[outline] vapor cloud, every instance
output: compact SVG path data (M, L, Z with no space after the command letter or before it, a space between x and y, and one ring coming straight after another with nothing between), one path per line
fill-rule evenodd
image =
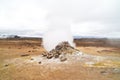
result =
M49 27L47 31L47 32L44 33L43 40L43 44L46 50L49 51L55 48L55 46L64 41L68 41L72 47L73 45L74 47L73 41L73 37L71 33L70 27L70 23L63 18L56 16L52 17L50 20L49 18L50 22Z

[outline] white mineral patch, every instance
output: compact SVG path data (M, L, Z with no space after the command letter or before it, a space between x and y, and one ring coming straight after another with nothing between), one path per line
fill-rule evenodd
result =
M30 61L32 60L28 60L28 62L40 62L40 60L42 65L47 64L53 64L51 63L57 64L62 63L59 58L56 58L48 59L44 57L43 58L40 54L40 56L35 56L31 58L34 60ZM65 63L67 63L67 61L64 62Z
M95 62L85 62L85 64L89 65L90 67L94 66L92 65L95 64Z

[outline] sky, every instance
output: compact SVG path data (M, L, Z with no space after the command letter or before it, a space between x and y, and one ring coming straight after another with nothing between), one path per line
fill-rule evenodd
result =
M57 25L51 25L54 27L61 27L60 24L65 24L64 26L64 28L66 24L69 24L71 31L73 35L86 36L92 36L105 37L120 38L120 0L0 0L0 30L1 34L3 32L17 33L27 35L38 35L38 37L41 33L45 33L50 26L52 20L54 19L55 21L57 20L59 24Z

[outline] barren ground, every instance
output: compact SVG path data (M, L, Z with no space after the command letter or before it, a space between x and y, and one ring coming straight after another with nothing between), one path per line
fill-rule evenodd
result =
M83 56L82 58L77 60L75 59L69 59L68 57L68 60L64 62L59 62L59 60L55 60L38 59L41 58L41 54L46 50L41 46L42 41L39 39L0 39L0 80L120 80L120 47L110 46L101 46L105 44L101 43L99 45L95 43L100 43L98 42L94 43L94 41L89 43L94 45L90 46L90 45L87 46L88 43L85 43L84 40L82 41L79 40L75 41L77 45L77 49L78 49L83 53L93 56L97 59L96 57L102 57L107 59L105 60L104 60L100 62L99 61L94 64L89 61L94 61L90 59L92 58L87 58ZM81 43L82 45L79 44Z

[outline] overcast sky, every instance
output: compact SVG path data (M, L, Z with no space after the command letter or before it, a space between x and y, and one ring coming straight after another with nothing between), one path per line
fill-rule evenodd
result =
M69 24L71 28L73 35L90 36L94 36L113 37L120 37L120 8L119 3L120 5L120 0L0 0L0 31L7 30L30 30L31 32L30 34L34 33L44 32L48 29L52 19L54 18L55 20L59 21L59 19L64 20L61 22L65 21L64 24ZM55 27L58 25L52 25Z

